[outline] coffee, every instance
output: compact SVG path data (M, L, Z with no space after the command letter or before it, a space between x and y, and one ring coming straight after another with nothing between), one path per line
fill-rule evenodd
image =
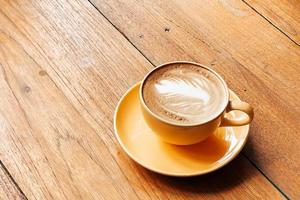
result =
M147 78L144 83L142 90L142 95L146 105L151 111L163 119L169 122L184 124L192 124L201 123L212 119L220 114L226 106L227 100L227 91L226 86L218 76L211 71L203 67L188 63L182 63L178 64L171 64L153 71Z

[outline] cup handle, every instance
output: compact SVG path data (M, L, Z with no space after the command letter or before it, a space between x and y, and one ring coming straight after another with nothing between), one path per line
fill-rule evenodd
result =
M248 103L239 101L237 100L233 100L235 101L229 101L229 102L226 108L226 112L227 113L234 110L238 110L243 112L247 115L245 115L237 119L232 119L228 118L225 113L220 126L240 126L249 124L253 119L254 115L253 108Z

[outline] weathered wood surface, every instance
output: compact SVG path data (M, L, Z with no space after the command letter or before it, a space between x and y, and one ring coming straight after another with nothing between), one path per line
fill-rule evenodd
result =
M18 200L25 200L26 198L23 193L22 193L14 182L12 178L8 173L1 163L0 166L0 199L3 200L13 200L11 199Z
M259 198L272 199L280 199L284 198L280 193L243 155L224 168L209 175L188 179L178 179L161 176L148 171L134 163L122 152L113 135L112 121L114 109L119 99L129 86L142 78L153 65L108 22L89 2L84 0L72 1L48 1L26 0L12 1L0 0L0 128L0 158L16 182L29 199L184 199L191 197L202 199L255 199ZM155 64L174 59L187 59L199 61L205 64L211 62L211 66L218 70L241 97L253 103L257 103L257 98L251 99L249 95L258 94L249 87L258 88L262 94L262 107L256 106L259 113L264 114L265 103L268 96L272 97L277 95L277 89L271 92L264 88L273 84L273 78L260 80L259 76L265 76L265 71L250 64L254 70L251 74L248 67L237 68L244 65L233 58L230 53L224 53L222 48L218 54L211 46L189 34L181 35L180 30L173 36L175 28L159 24L161 19L149 8L149 18L154 30L137 20L138 13L130 17L132 10L128 8L128 14L121 20L124 11L116 6L117 19L114 24ZM247 149L250 155L262 148L255 138L262 134L266 120L261 123L254 123L251 139ZM295 78L298 72L295 65L288 69L291 74L290 80L283 87L284 94ZM234 70L238 68L242 72L244 77L232 78L240 74ZM281 116L276 116L279 107L272 116L275 122ZM262 155L257 156L257 160L264 158L266 152L263 148ZM133 29L148 28L136 34ZM187 41L187 46L181 47L178 43ZM274 104L282 106L279 99L275 99ZM282 117L288 117L286 121L290 120L291 112ZM195 59L188 54L196 54L199 59ZM275 143L276 134L269 137ZM111 17L112 13L107 12L107 18ZM296 98L295 95L287 98L289 100ZM240 84L240 80L249 82ZM297 51L290 54L292 58ZM291 65L298 60L294 58ZM263 135L261 141L267 140ZM249 148L252 144L255 151ZM278 73L279 77L286 75ZM289 103L283 108L289 108ZM297 144L296 137L293 143ZM273 153L279 150L274 148ZM159 26L155 25L155 19ZM193 53L196 47L200 47Z
M299 46L300 46L300 1L296 0L244 0L249 6L265 18L277 28L285 34Z
M255 118L251 128L250 139L245 152L248 158L266 174L274 183L291 197L300 199L300 173L300 152L298 146L300 146L300 119L300 47L292 41L242 1L196 1L183 1L179 0L163 1L142 1L130 0L126 1L112 0L103 2L99 0L91 0L99 10L118 29L155 65L174 60L191 60L211 66L223 76L233 90L244 100L252 104L255 109Z

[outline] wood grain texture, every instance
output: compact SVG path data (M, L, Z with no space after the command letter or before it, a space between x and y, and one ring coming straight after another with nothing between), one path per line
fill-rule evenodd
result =
M25 200L26 198L18 188L13 181L7 172L5 168L4 169L2 165L0 165L0 199L3 200L13 200L11 199L18 200Z
M279 29L282 31L296 43L300 46L300 1L296 0L244 0L248 5L254 9L273 24Z
M117 0L105 1L93 0L94 5L152 62L156 65L173 60L191 60L211 66L223 76L230 87L246 101L253 105L255 109L255 117L251 128L250 141L247 145L245 153L269 178L291 198L300 198L300 169L300 152L298 146L300 146L299 130L300 100L300 48L242 1L182 1L178 0L166 1L140 1L132 0L124 2Z
M263 175L243 156L224 168L212 174L191 179L178 179L161 176L146 170L133 162L122 152L113 135L113 111L119 99L129 86L142 78L147 71L153 67L109 22L105 20L88 1L41 1L29 0L9 1L1 0L0 15L0 96L0 122L1 126L0 157L16 181L29 199L186 199L190 197L201 199L255 199L259 198L274 199L284 198Z

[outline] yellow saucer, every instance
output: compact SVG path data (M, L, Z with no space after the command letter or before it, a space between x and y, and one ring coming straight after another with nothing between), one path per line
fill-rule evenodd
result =
M138 83L129 89L121 99L116 109L114 121L115 134L121 146L128 155L139 164L152 171L162 174L172 176L194 176L208 173L218 169L227 164L237 156L245 144L248 137L249 125L238 127L232 127L220 128L206 140L197 144L185 146L178 146L169 144L162 141L153 133L144 120L141 111L139 99L139 91L140 83ZM231 90L230 92L231 99L240 99ZM242 113L234 111L234 112L229 113L236 117L237 117Z

